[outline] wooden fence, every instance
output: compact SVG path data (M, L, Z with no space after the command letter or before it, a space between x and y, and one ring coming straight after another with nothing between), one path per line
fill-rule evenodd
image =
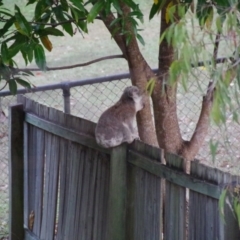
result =
M161 164L160 149L136 141L130 145L123 145L109 150L101 148L96 144L94 136L95 123L78 118L47 107L21 96L18 99L19 104L10 107L9 119L10 123L9 133L10 139L10 240L17 240L21 239L30 240L122 240L216 240L231 240L240 239L240 234L236 219L228 206L224 207L226 224L221 220L219 215L218 200L224 186L233 182L238 182L239 178L200 164L195 160L191 166L191 175L183 174L183 162L181 158L170 154L166 155L167 165ZM162 181L166 182L164 196L161 189Z

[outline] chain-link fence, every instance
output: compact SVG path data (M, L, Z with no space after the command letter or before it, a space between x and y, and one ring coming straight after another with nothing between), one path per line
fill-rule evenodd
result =
M46 105L55 108L69 112L71 109L71 114L79 116L95 122L97 121L101 113L108 107L118 100L122 92L125 87L131 85L128 73L116 76L72 82L34 89L35 93L26 93L26 96ZM225 127L226 128L222 129L213 126L209 129L209 133L204 144L197 157L203 162L219 167L228 168L237 167L236 161L240 159L240 151L239 147L240 131L239 127L236 123L232 122L230 116ZM0 238L7 234L8 212L8 106L16 101L16 96L5 96L8 94L2 92L0 95L0 145L1 152L0 159ZM178 104L178 115L181 131L185 139L189 139L195 127L200 111L203 92L199 90L198 84L194 81L189 83L188 93L184 91L183 88L179 87L177 96ZM211 157L209 145L210 138L219 141L218 146L216 163L211 163ZM205 91L209 79L204 83ZM198 68L198 76L202 73Z

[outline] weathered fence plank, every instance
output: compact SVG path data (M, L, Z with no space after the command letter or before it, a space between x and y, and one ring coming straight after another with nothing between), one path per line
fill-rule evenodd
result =
M24 130L25 134L24 139L24 148L25 146L24 153L25 151L24 158L24 207L25 205L24 212L24 222L25 226L32 230L33 230L35 215L35 204L36 200L35 195L36 192L40 191L40 187L37 191L36 188L36 179L35 177L37 173L36 172L37 167L36 156L36 149L35 147L37 143L36 133L37 129L34 127L25 123L24 125L25 129ZM31 110L35 107L33 107L34 102L28 99L24 99L24 109L26 112L26 109ZM42 195L42 191L38 194ZM41 171L40 168L39 171Z
M161 179L157 176L150 173L131 164L133 156L136 159L141 158L144 156L148 157L160 162L161 161L160 154L160 150L151 146L144 144L144 143L135 141L130 147L127 155L128 165L127 164L128 171L128 175L127 184L128 188L127 207L127 235L126 240L140 240L155 239L159 240L161 236L161 207ZM137 151L138 155L135 154Z
M9 107L9 126L10 124L9 132L9 141L10 145L9 154L9 196L10 194L9 215L10 222L9 225L9 239L14 240L23 239L24 235L23 226L24 225L23 200L24 199L23 194L24 187L23 186L23 171L24 165L23 156L24 158L23 149L23 128L24 118L23 105L20 104Z
M180 186L176 184L166 181L166 186L165 199L164 204L165 210L164 219L165 217L164 232L164 236L166 240L174 240L172 239L181 240L186 240L186 188ZM183 172L184 170L184 160L177 156L170 154L166 154L166 158L165 156L167 166L178 171Z
M125 233L126 225L126 196L127 192L126 185L126 173L127 175L126 169L127 165L126 160L126 144L125 144L112 149L111 157L110 162L110 177L109 200L109 211L108 228L107 239L122 240L126 240L126 231Z
M236 220L233 214L228 206L226 216L226 226L222 221L219 215L218 200L202 194L198 193L194 191L190 191L189 202L189 240L199 240L203 239L208 240L215 239L226 240L228 239L235 240L239 239L240 235ZM191 173L192 177L199 179L203 179L210 182L220 185L231 183L231 176L227 173L225 173L217 169L211 168L198 163L198 161L194 161L191 166Z
M37 234L35 235L40 237L42 218L43 194L44 182L44 177L45 155L45 136L44 131L38 128L36 128L35 139L33 140L32 147L36 149L34 158L36 162L36 167L35 176L36 180L35 185L35 197L34 216L33 233ZM37 114L41 117L44 116L44 108L37 104L34 104L32 111Z
M43 204L42 220L41 227L40 239L52 240L55 234L56 211L57 207L57 195L58 189L59 157L59 138L50 134L45 133L45 138L46 138L45 142L46 146L45 147L46 151L45 164L46 162L45 169L46 167L45 174Z

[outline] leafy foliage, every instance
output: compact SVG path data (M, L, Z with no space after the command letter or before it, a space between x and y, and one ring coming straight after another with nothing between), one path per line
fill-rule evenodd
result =
M54 46L51 41L51 36L64 36L64 31L72 37L74 34L74 26L79 31L88 32L87 24L93 23L95 19L105 18L113 11L117 11L118 17L112 22L113 34L120 31L121 34L126 36L126 42L129 43L133 37L135 37L144 45L144 40L138 32L138 21L143 21L143 15L138 6L133 0L123 0L131 10L130 14L126 16L122 12L119 0L92 0L88 1L80 0L28 0L26 5L34 5L35 9L31 18L27 19L19 7L15 4L14 13L5 8L1 0L0 3L0 23L4 26L0 29L1 49L0 62L2 71L0 73L0 81L6 81L12 93L16 93L17 87L17 83L25 87L30 87L28 82L19 78L20 71L16 72L14 67L17 67L13 59L18 53L21 53L26 65L34 60L38 67L42 70L46 70L46 63L45 50L51 51ZM130 22L133 29L134 36L129 31L125 31L125 25ZM24 76L28 76L28 73L24 73Z
M222 192L218 203L220 216L224 223L225 223L225 210L226 206L231 209L236 218L238 224L239 230L240 228L240 189L238 184L234 183L231 185L226 187Z
M203 61L205 67L204 69L206 76L210 77L215 86L213 108L212 113L212 117L215 123L219 124L226 122L226 113L229 111L233 112L234 121L238 119L236 110L230 95L232 82L239 72L240 54L239 56L240 44L239 40L240 34L240 4L238 0L230 1L219 0L215 1L198 0L195 7L193 1L183 1L179 3L174 1L159 0L154 2L149 17L152 18L166 6L165 19L166 23L171 23L167 29L160 38L160 43L165 41L176 49L176 55L175 59L172 63L169 72L170 76L169 83L174 84L180 79L185 90L187 91L187 80L190 76L195 74L194 70L191 66L197 66L199 61ZM225 56L229 58L222 64L221 68L216 67L216 63L219 46L223 49L225 45L233 52L226 52ZM188 27L191 23L191 32ZM214 46L211 50L209 46Z

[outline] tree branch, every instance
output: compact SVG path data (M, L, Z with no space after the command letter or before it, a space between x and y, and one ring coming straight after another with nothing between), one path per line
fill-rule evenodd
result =
M216 66L217 55L218 53L219 45L221 34L218 32L216 36L216 38L214 44L213 57L215 67L214 65L215 68Z
M56 27L63 24L68 23L72 23L72 22L76 23L76 20L74 19L70 19L68 20L56 23L51 23L35 22L29 22L30 24L43 25L49 26ZM79 18L78 21L82 21L88 19L85 17L83 18ZM95 19L102 20L102 18L97 16Z
M124 58L124 56L122 55L111 55L113 56L108 56L100 58L84 63L67 66L59 67L46 67L47 71L60 70L70 69L78 67L86 66L91 64L96 63L101 61L106 60L117 58ZM27 71L25 70L32 71L38 71L41 69L37 68L21 68L17 69L14 69L18 71L16 72L23 71Z
M194 159L194 158L198 152L200 147L201 147L204 140L207 134L209 126L210 115L212 107L213 101L213 93L215 88L213 82L209 82L208 89L206 95L203 97L202 106L199 118L194 132L190 141L185 141L181 155L187 160L189 161Z
M126 47L125 42L122 34L121 36L120 33L113 34L114 27L120 29L121 27L119 23L116 23L113 28L113 26L110 27L111 24L114 19L115 21L115 17L112 12L107 16L108 17L102 18L104 24L111 34L113 38L121 50L125 58L127 59Z
M187 160L193 160L195 156L198 152L207 134L209 126L210 115L212 107L215 88L215 83L211 80L210 80L207 91L206 95L203 97L202 106L199 118L195 129L194 132L190 141L186 141L184 142L182 151L181 155ZM217 59L218 49L219 49L219 45L221 34L218 32L215 39L214 46L213 55L213 59L214 69L216 69L216 64L220 62L224 62L228 59L227 58Z

